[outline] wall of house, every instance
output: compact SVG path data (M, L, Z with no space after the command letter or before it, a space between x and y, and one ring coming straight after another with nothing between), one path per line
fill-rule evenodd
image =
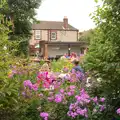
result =
M29 40L30 45L33 45L39 43L40 40L44 40L47 41L48 39L48 30L41 30L41 39L39 40L35 40L35 33L34 35L35 31L36 30L33 30L31 31L32 35L30 41Z
M57 31L57 40L51 40L51 41L55 41L58 42L56 41L67 42L76 42L78 37L78 32L76 31ZM49 38L50 41L50 31L49 33L48 30L41 30L41 39L39 40L35 40L34 30L31 31L32 35L29 43L31 44L29 45L33 45L39 43L40 40L45 40L46 42Z
M68 53L68 46L67 45L65 46L60 46L58 45L54 46L50 45L52 46L48 46L48 56L51 57L56 57L56 55L65 55L63 54ZM74 52L78 54L78 56L81 52L81 50L80 46L71 46L71 52Z
M41 30L41 40L43 40L47 41L48 39L48 30Z
M78 37L78 32L76 31L57 31L57 40L59 41L66 42L70 41L68 42L76 42Z

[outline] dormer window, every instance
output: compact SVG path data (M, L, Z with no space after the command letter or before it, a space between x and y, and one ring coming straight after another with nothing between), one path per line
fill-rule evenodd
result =
M35 38L36 40L40 40L41 38L41 31L39 30L35 30Z
M57 33L55 32L51 32L51 40L56 40L57 38Z

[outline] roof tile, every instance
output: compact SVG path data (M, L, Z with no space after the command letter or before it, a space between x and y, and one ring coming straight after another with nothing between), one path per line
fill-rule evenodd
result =
M32 29L50 29L61 30L65 30L64 27L63 26L63 22L51 21L40 21L40 23L38 24L34 24L32 25ZM76 30L79 30L75 28L69 24L68 23L68 28L66 30L78 31Z

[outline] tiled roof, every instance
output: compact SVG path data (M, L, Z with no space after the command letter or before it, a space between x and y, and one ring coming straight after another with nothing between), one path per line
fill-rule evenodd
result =
M40 21L40 23L38 24L34 24L32 25L32 29L46 29L49 30L47 29L60 30L65 30L63 26L65 24L63 22L51 21ZM68 26L66 30L76 31L79 30L75 28L69 24L68 25Z

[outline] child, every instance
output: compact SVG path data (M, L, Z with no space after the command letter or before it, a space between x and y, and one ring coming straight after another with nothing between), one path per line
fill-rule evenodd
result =
M74 70L77 72L81 72L84 73L83 69L80 67L79 62L78 60L75 60L73 61L74 67L71 69Z

